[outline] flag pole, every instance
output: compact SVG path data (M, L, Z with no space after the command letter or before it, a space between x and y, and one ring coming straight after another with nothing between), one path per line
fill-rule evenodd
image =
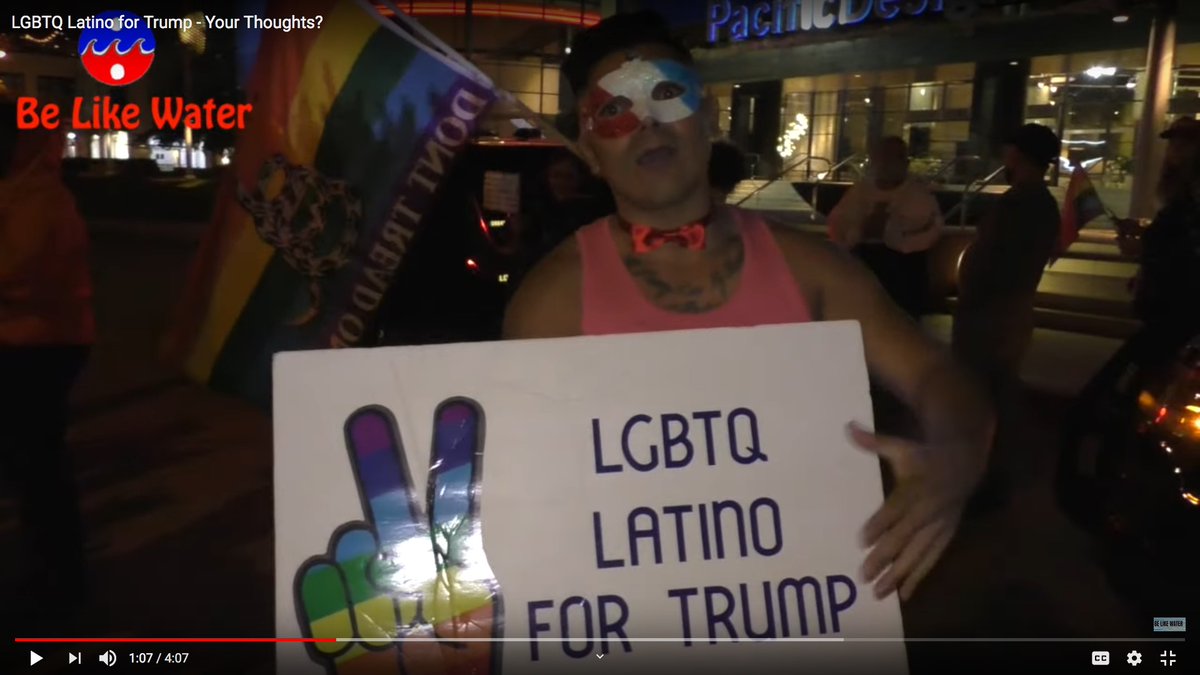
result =
M535 112L513 94L496 86L494 82L475 65L438 37L407 15L392 0L379 0L392 14L391 20L401 25L407 30L424 41L445 58L495 90L506 104L513 105L521 115L536 124L539 130L549 138L562 144L576 156L582 156L576 144L551 124L547 123L541 115Z

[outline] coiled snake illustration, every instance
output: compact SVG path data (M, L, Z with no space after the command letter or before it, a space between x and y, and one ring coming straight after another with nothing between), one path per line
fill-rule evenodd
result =
M348 264L358 237L358 227L362 217L362 203L345 181L327 178L311 168L289 163L283 155L278 154L265 162L258 182L252 191L238 185L238 200L253 219L257 235L280 253L289 266L309 280L310 308L288 323L293 326L301 326L313 320L321 311L321 280ZM269 186L279 171L283 171L283 185L277 197L267 198ZM339 228L340 233L325 252L317 249L333 237L325 236L327 225Z

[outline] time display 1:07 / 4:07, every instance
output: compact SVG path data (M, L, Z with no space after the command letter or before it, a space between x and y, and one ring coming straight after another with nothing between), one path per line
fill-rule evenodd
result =
M148 664L184 664L187 660L190 653L182 652L129 652L130 663L139 665Z

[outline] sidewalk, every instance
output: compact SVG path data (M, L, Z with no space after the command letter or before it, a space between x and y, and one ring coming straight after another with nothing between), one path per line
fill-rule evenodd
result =
M1022 366L1022 379L1030 389L1041 393L1064 397L1074 397L1077 393L1122 344L1122 340L1037 328L1028 353ZM923 325L928 334L946 344L950 343L953 320L949 315L934 315L924 318Z

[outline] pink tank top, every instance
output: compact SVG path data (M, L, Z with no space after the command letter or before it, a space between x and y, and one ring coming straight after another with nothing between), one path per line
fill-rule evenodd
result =
M576 235L582 263L582 335L596 335L809 322L813 319L809 307L767 225L757 215L734 208L736 224L743 238L744 258L739 284L733 295L722 305L710 311L695 314L674 312L657 307L643 295L621 259L609 226L610 217L603 218L580 229Z

